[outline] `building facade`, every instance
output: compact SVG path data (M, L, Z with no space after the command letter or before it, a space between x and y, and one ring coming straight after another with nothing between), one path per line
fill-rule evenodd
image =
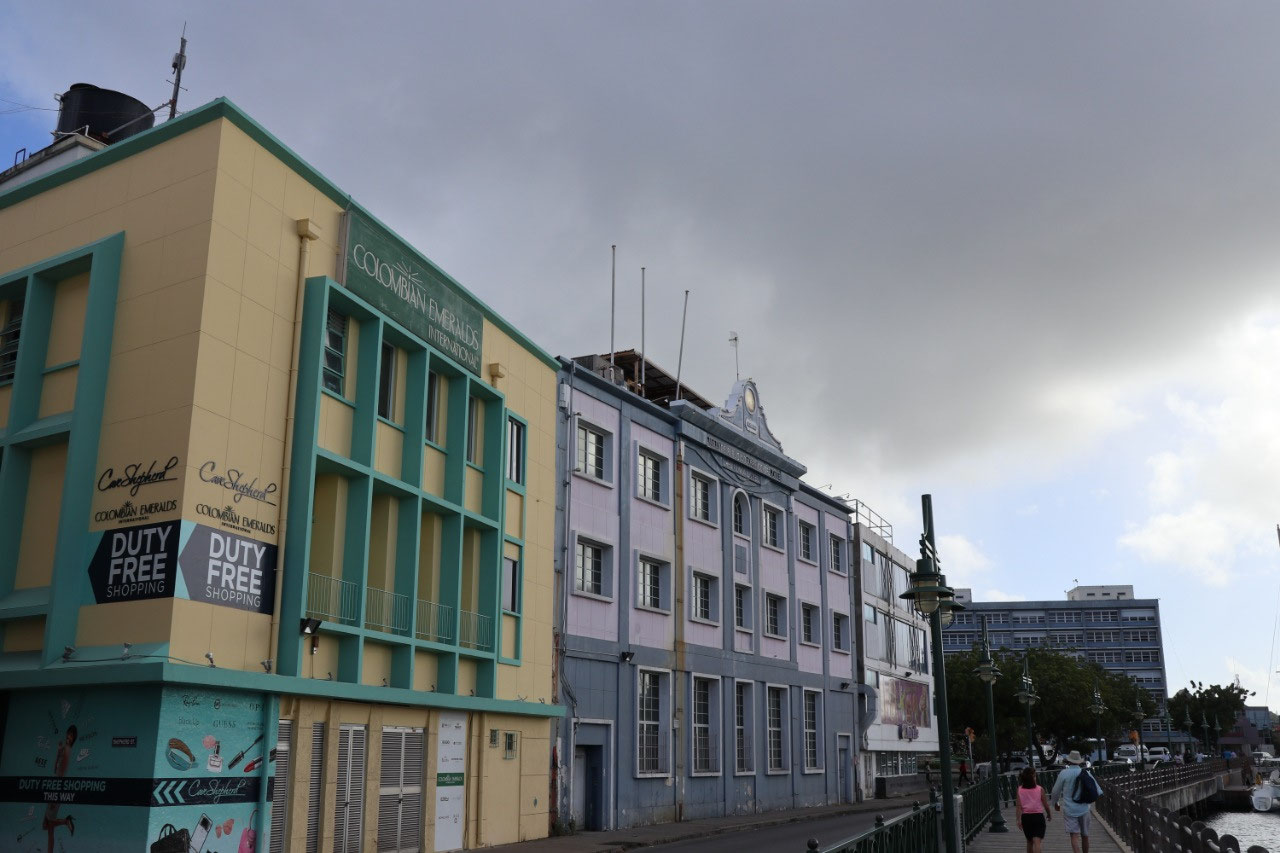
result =
M867 698L869 724L863 746L861 781L867 796L874 795L877 785L893 791L892 780L924 771L923 761L939 749L938 729L934 712L934 683L928 625L900 595L909 589L909 576L914 570L915 560L892 545L892 527L861 505L854 529L858 597L857 616L862 629L858 679Z
M991 648L1017 652L1032 647L1046 647L1100 664L1108 671L1122 673L1149 692L1162 713L1168 697L1158 599L1136 599L1131 585L1078 586L1069 591L1065 601L974 602L970 589L957 589L957 599L966 607L943 632L944 653L966 651L981 642L982 622L987 619ZM1151 735L1161 742L1167 731L1160 719L1152 718L1143 723L1144 738Z
M551 661L557 369L560 365L232 104L221 99L154 128L78 158L0 190L0 715L0 823L18 850L136 850L229 837L239 850L453 850L546 836L554 704Z
M558 423L560 493L557 505L557 625L558 697L567 710L557 737L558 818L579 828L600 829L854 801L860 727L856 706L854 553L849 506L799 481L806 468L787 455L769 430L755 382L735 383L723 407L677 388L669 375L630 352L571 360L563 362Z

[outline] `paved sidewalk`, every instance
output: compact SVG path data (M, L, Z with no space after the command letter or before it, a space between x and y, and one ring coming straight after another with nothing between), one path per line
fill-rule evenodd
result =
M754 815L737 815L603 832L590 832L497 846L490 849L507 853L609 853L748 830L755 828L858 813L878 813L888 818L911 808L914 802L927 802L927 793L914 796L868 800L861 803L768 812Z
M1026 842L1024 834L1016 825L1016 818L1013 808L1001 810L1009 828L1009 833L992 834L985 827L966 848L966 853L1026 853ZM1052 820L1048 823L1042 849L1043 853L1071 853L1070 839L1064 829L1061 812L1055 812ZM1102 823L1095 810L1091 822L1089 841L1089 853L1123 853L1123 848L1117 844L1108 830Z

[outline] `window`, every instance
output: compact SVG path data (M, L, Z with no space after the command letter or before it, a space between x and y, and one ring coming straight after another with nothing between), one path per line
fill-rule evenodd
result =
M844 574L843 547L843 540L832 534L829 538L829 549L830 569L834 572Z
M427 392L425 430L425 439L434 443L439 443L439 393L440 377L435 371L429 371L427 381Z
M502 610L518 614L520 602L519 591L520 573L518 560L510 557L504 557L503 562L502 593Z
M663 460L654 454L641 450L637 457L637 474L638 492L641 498L660 503L663 499L662 491L663 487L662 464Z
M604 434L580 423L577 429L577 471L599 480L605 479L605 438Z
M693 617L700 620L715 622L718 618L717 598L715 593L716 579L711 576L694 572L692 576Z
M518 756L518 732L504 732L504 749L503 760L515 760Z
M751 630L751 602L750 587L735 585L735 628Z
M733 533L746 536L749 535L748 524L748 520L749 516L746 496L740 493L734 496L733 507Z
M640 775L665 774L669 772L668 749L668 733L670 714L668 694L669 674L661 671L640 669L638 673L637 692L637 729L636 733L637 753L636 773Z
M274 783L272 787L272 807L269 834L269 853L284 853L284 847L286 812L289 801L292 741L292 728L293 724L291 720L278 720L278 728L274 776Z
M577 544L575 574L575 588L579 591L594 595L604 595L603 571L604 557L604 547L579 540Z
M716 735L716 727L720 718L719 707L719 679L693 677L693 731L692 744L693 756L692 767L695 774L719 773L719 739Z
M799 522L798 526L799 538L799 549L801 559L808 561L814 561L813 551L814 527L806 522Z
M818 617L818 609L815 605L807 604L801 604L802 633L801 638L802 643L817 645L818 641L816 635L815 623Z
M390 420L394 420L394 402L396 351L395 347L384 341L381 345L380 354L378 388L377 411L378 416Z
M864 621L871 624L878 624L878 612L875 607L869 604L864 604Z
M363 808L364 799L367 731L363 726L342 725L339 733L336 787L336 808L334 816L334 850L344 853L356 853L362 846Z
M520 421L509 417L507 435L507 464L506 479L516 484L525 484L525 427Z
M331 308L327 315L322 377L322 386L336 394L344 395L345 359L348 321L348 317ZM5 355L8 351L13 314L13 308L10 309L10 322L0 334L0 382L4 379L3 371ZM17 329L12 336L13 350L16 357ZM21 303L16 303L19 311L19 330L21 315ZM8 378L12 378L11 371Z
M803 702L804 766L806 770L815 770L819 769L818 752L819 737L818 732L819 704L820 693L806 690L803 695Z
M638 561L637 577L638 581L637 598L638 606L656 610L666 610L665 598L666 576L663 563L641 556Z
M476 465L480 464L481 413L482 409L479 398L472 396L468 398L467 434L465 452L465 458L467 462Z
M767 690L767 751L769 772L781 772L787 769L785 742L783 729L786 712L786 688L769 686Z
M382 732L380 781L378 804L377 833L377 851L419 851L423 802L422 781L424 774L424 732L419 728L385 727Z
M779 530L780 526L780 511L767 505L763 509L763 543L775 549L782 547Z
M735 682L735 722L735 772L740 773L750 773L754 771L754 765L751 734L754 730L754 722L752 718L752 684L748 682Z
M690 477L690 513L693 518L708 522L712 522L711 505L711 482L703 477L695 474Z
M832 622L832 648L838 651L849 652L848 643L847 616L840 613L833 613Z
M765 597L766 607L766 616L765 633L775 637L783 637L786 633L786 612L785 599L779 596L767 593Z

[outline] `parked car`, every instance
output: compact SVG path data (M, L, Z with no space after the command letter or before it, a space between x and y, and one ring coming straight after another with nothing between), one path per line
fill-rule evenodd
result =
M1267 761L1271 760L1275 757L1270 752L1263 750L1257 750L1252 752L1251 753L1251 758L1254 762Z
M1154 746L1145 748L1146 753L1149 760L1158 761L1170 761L1172 757L1167 747L1161 746Z
M1138 747L1133 744L1124 744L1117 747L1114 751L1114 757L1119 760L1139 761L1139 755ZM1143 760L1146 760L1149 756L1148 750L1144 748Z

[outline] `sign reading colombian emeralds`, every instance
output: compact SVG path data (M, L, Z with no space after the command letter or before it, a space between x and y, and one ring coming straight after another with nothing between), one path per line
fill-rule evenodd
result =
M455 289L454 285L420 259L418 255L401 241L354 211L348 211L343 285L472 372L480 375L483 320L480 311Z

